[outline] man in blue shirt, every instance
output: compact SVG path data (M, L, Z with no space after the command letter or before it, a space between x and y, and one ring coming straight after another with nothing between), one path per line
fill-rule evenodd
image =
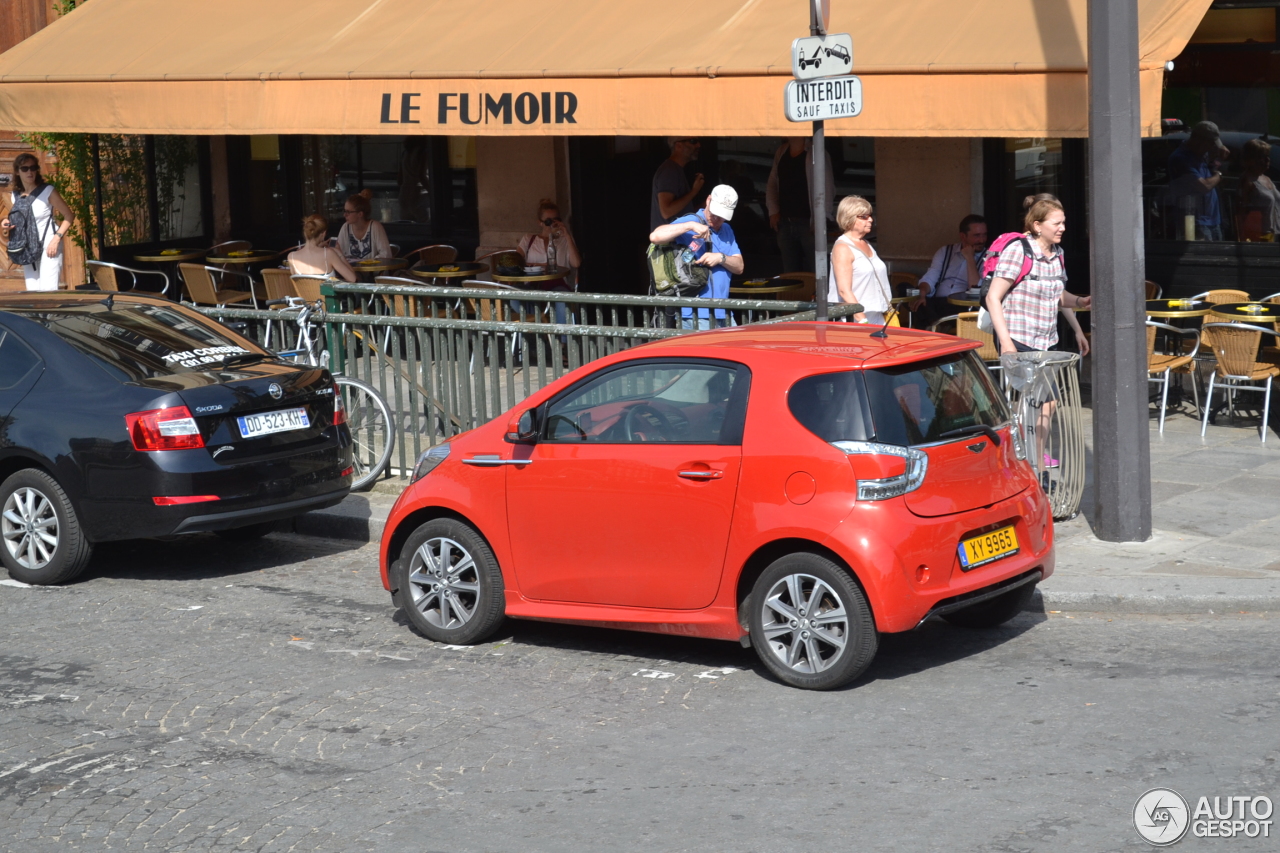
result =
M1171 154L1168 162L1169 172L1169 190L1179 225L1188 217L1194 215L1195 231L1183 234L1186 240L1222 241L1223 237L1221 213L1217 188L1222 179L1222 173L1217 167L1219 161L1228 157L1229 152L1221 141L1219 130L1214 122L1202 121L1192 127L1188 138Z
M731 276L741 274L744 269L744 262L733 231L728 222L732 217L738 201L737 192L731 187L724 184L715 186L706 200L705 207L694 214L683 216L654 229L650 236L651 243L660 244L675 242L694 251L696 264L711 268L708 283L696 296L723 299L728 297ZM708 309L697 309L697 320L695 325L693 309L683 308L682 313L684 328L710 328L712 324ZM724 326L725 309L715 309L715 326Z

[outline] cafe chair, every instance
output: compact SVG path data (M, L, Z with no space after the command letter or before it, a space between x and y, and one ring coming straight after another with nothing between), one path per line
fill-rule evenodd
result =
M323 300L321 289L322 283L332 280L327 276L317 275L290 275L290 281L296 296L304 300L309 304L314 304Z
M1155 282L1149 280L1144 281L1145 297L1146 300L1154 300L1162 298L1163 291L1161 286Z
M183 263L178 266L188 294L195 305L224 307L230 304L251 301L254 309L259 308L252 277L246 273L198 264ZM242 281L247 289L243 290L220 287L228 278Z
M489 264L489 274L497 273L501 267L513 268L524 266L524 254L518 249L501 249L477 257L475 261Z
M1217 289L1196 294L1192 299L1198 301L1204 301L1214 304L1222 304L1252 301L1249 295L1246 291L1234 289Z
M1146 320L1148 369L1149 382L1161 383L1159 432L1162 436L1166 415L1167 401L1170 378L1173 371L1186 372L1190 374L1197 415L1199 412L1198 388L1195 371L1190 369L1200 348L1201 340L1199 331L1193 328L1179 328L1168 324ZM1188 352L1184 342L1179 340L1178 354L1164 354L1156 352L1156 340L1158 330L1162 330L1169 334L1194 339L1194 344Z
M424 246L409 252L402 256L413 264L419 263L426 264L446 264L454 262L457 258L458 253L455 247L445 244L434 244L432 245Z
M1273 303L1280 304L1280 292L1274 293L1264 297L1258 301L1265 303Z
M292 281L290 270L279 268L266 268L262 271L262 281L264 288L267 308L273 310L280 310L287 307L287 299L298 296ZM269 320L266 325L265 336L265 344L269 349L272 336L274 320ZM277 301L283 304L270 304Z
M1217 364L1216 369L1211 374L1204 407L1201 436L1205 435L1212 406L1212 399L1215 383L1219 380L1226 396L1229 416L1234 418L1234 394L1240 390L1264 391L1260 429L1261 441L1265 443L1267 435L1270 397L1273 378L1280 373L1280 365L1256 361L1259 344L1264 334L1279 339L1280 334L1271 329L1239 323L1206 323L1203 328L1206 333L1211 332L1212 345ZM1249 382L1261 382L1265 384L1241 384Z
M389 249L391 253L391 258L396 258L400 256L401 247L397 244L393 243L389 243Z
M977 324L978 312L965 312L944 317L936 321L928 328L932 331L937 331L939 326L949 323L954 323L954 335L965 340L978 341L981 345L977 350L977 354L987 365L990 370L1001 370L1001 365L993 334L980 330Z
M158 276L163 279L163 287L158 293L162 295L167 295L170 285L170 280L168 274L158 270L136 269L102 261L91 260L85 262L93 281L99 291L120 292L121 279L123 275L129 275L129 285L127 289L131 291L137 289L139 275Z

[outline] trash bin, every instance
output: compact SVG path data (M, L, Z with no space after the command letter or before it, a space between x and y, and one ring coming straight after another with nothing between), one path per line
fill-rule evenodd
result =
M1086 478L1086 460L1081 400L1078 377L1079 354L1068 352L1036 352L1005 354L1000 357L1006 390L1031 463L1037 472L1041 486L1050 500L1055 520L1070 519L1078 514Z

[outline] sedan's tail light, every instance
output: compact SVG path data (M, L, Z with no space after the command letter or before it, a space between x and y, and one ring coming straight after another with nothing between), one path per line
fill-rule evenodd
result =
M333 392L335 406L333 422L334 426L346 423L347 422L345 407L341 394L341 390L339 386L335 384Z
M129 414L125 416L129 436L136 450L143 451L157 451L201 448L205 446L197 424L186 406L178 406Z
M833 446L850 456L864 456L897 457L905 460L905 471L898 475L876 478L858 477L858 500L875 501L884 500L906 494L920 487L924 480L928 465L928 455L917 449L873 442L851 441L835 441Z
M171 506L216 501L220 500L220 497L215 495L196 495L192 496L159 496L153 497L153 503L157 506Z

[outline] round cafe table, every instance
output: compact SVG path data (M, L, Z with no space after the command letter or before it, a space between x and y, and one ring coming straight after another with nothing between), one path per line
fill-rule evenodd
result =
M758 279L746 280L730 287L728 292L732 296L768 296L776 300L778 294L801 286L801 281L780 277L772 279Z
M494 280L502 283L517 284L535 283L548 281L552 281L566 277L571 271L567 268L557 268L538 273L514 275L495 273L492 276Z
M1238 321L1246 323L1260 321L1265 323L1274 324L1280 317L1280 305L1272 303L1241 302L1220 304L1210 306L1210 321L1217 319Z
M133 255L134 260L141 262L174 264L192 261L204 257L208 250L195 248L178 248Z
M488 264L473 262L455 262L446 264L426 264L413 267L408 272L420 278L436 280L441 279L472 278L489 270Z
M1185 299L1156 299L1145 301L1146 315L1153 318L1168 319L1200 317L1208 314L1213 306L1208 302Z
M360 280L368 282L372 280L374 276L384 273L402 270L410 265L410 260L401 258L391 259L371 259L348 261Z
M188 262L197 261L203 258L208 250L199 248L171 248L152 252L142 253L133 255L134 260L139 262L156 264L169 277L171 290L175 284L177 289L171 298L178 298L183 291L184 283L180 275L178 264Z
M247 250L228 253L224 255L206 255L206 262L210 264L233 265L247 265L264 262L276 259L282 253L268 250Z
M976 308L980 306L980 299L976 296L971 297L966 294L957 294L959 295L948 296L946 301L950 304L962 307Z

